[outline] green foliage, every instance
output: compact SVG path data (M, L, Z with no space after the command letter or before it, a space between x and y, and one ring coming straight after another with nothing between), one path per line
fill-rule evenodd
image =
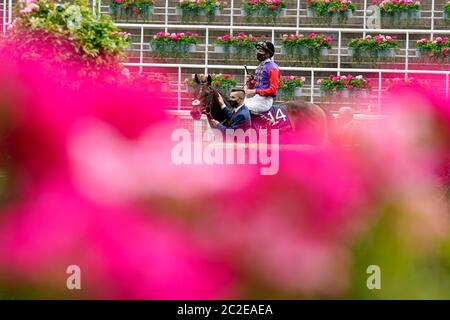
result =
M280 80L279 85L279 89L282 90L286 90L288 91L297 88L302 87L305 81L305 77L285 76L283 76Z
M142 18L149 19L152 14L152 9L154 5L154 0L110 0L110 12L114 19L123 19L128 20L134 17L136 18Z
M332 38L324 35L320 35L312 33L305 37L303 34L297 35L283 35L281 43L283 51L291 61L295 61L303 65L309 64L314 66L318 66L323 55L327 55L327 50L332 48L331 44L333 40Z
M284 76L280 78L278 90L279 90L279 95L288 99L295 97L295 92L297 88L301 88L306 80L305 77L288 76Z
M188 32L174 33L158 32L160 33L155 34L150 42L151 47L154 53L158 56L162 58L169 57L174 57L178 58L182 57L186 57L190 51L190 46L198 44L198 34Z
M244 60L254 56L255 54L255 45L258 39L252 35L247 35L241 32L236 36L232 36L228 34L221 36L216 39L214 43L224 47L224 54L225 60L230 59L231 53L235 53L235 57L237 61L241 62Z
M419 10L420 6L419 2L413 2L409 3L403 2L396 2L384 1L377 5L380 7L381 14L385 15L389 15L392 16L401 13L410 13Z
M449 19L450 15L450 1L448 2L444 5L443 10L446 15L446 18Z
M281 43L283 47L287 48L301 46L308 48L315 49L319 49L324 48L331 49L332 38L328 37L324 35L320 35L313 33L306 36L300 35L296 35L288 36L287 34L283 35Z
M417 41L416 47L422 56L426 56L426 57L431 59L436 60L448 59L449 55L450 46L450 42L448 37L436 37L432 40L424 38Z
M225 74L211 74L212 80L212 85L216 87L232 87L236 86L237 82L236 81L233 77L233 75ZM195 74L192 74L192 75L191 79L186 79L186 84L190 86L194 86L197 85L194 78ZM206 81L208 75L200 74L198 76L201 81Z
M367 299L449 299L450 295L450 239L433 239L433 244L425 245L424 242L429 241L426 237L405 234L406 229L410 231L415 219L414 215L409 215L407 210L397 205L387 203L380 209L379 216L365 233L355 242L353 247L352 284L348 298ZM370 275L366 272L368 265L376 265L380 267L381 275L381 290L368 290L366 283ZM433 238L432 230L427 236Z
M212 86L217 89L221 91L226 95L228 96L230 93L232 88L236 86L237 83L233 75L219 73L221 74L211 74L212 80ZM195 80L195 74L192 74L192 76L190 79L186 79L185 83L189 87L194 88L198 85ZM202 81L206 81L208 75L206 74L198 74L199 79Z
M347 89L351 90L356 89L362 90L363 89L369 89L370 85L369 81L362 76L358 76L354 77L350 74L345 76L346 75L338 76L331 75L326 79L321 79L317 82L320 86L320 90L324 92L335 92L343 89Z
M397 39L393 36L386 36L379 34L381 35L374 36L368 35L364 38L354 39L349 42L348 48L352 50L352 56L354 61L374 62L382 58L391 57L395 56L395 50L399 48L398 43L394 40Z
M222 12L226 3L214 0L202 0L198 2L192 2L188 0L184 0L184 1L177 3L177 7L181 9L182 19L183 20L195 19L199 17L203 12L210 22L215 20L216 13L217 8Z
M245 0L243 3L243 10L248 22L253 17L257 17L257 22L266 24L271 22L275 23L278 16L280 16L284 8L286 8L286 4L285 0L275 0L271 1L263 0Z
M375 37L367 36L365 38L355 39L351 41L348 46L349 48L358 49L379 50L383 50L391 48L400 48L394 37L387 37L380 35Z
M98 18L94 16L90 7L83 1L77 1L73 4L68 3L60 4L52 0L43 0L32 3L38 7L28 12L27 8L22 8L19 13L19 17L15 20L11 32L11 36L19 38L26 42L40 41L34 38L36 32L42 34L47 34L61 39L65 39L71 42L76 52L80 54L85 60L94 59L98 63L109 62L113 58L119 60L125 59L124 49L127 48L131 40L129 34L120 32L108 16L102 16Z
M339 23L346 23L349 16L356 8L352 1L332 0L328 1L322 0L309 0L307 7L315 16L319 18L319 21L329 24L332 22L333 17L337 17Z

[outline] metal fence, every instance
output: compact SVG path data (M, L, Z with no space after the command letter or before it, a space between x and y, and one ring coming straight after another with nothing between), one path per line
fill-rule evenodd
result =
M450 30L437 30L393 29L366 29L344 28L300 28L278 27L238 26L173 25L167 25L167 29L203 30L205 35L205 43L197 45L203 54L203 64L193 63L152 63L149 46L149 41L145 40L146 31L161 28L158 24L119 24L122 29L134 30L135 38L139 40L133 43L134 50L137 54L136 62L130 62L125 65L138 68L141 72L145 67L164 68L172 68L178 75L177 81L178 99L177 109L181 108L181 98L184 80L182 76L191 70L202 69L206 75L212 70L235 70L242 75L243 80L246 75L241 65L219 64L211 64L209 58L213 48L209 35L211 30L220 30L229 29L235 31L255 31L260 30L270 32L277 51L280 52L280 47L277 43L279 39L275 38L275 32L305 32L309 31L320 32L331 32L337 34L337 44L333 48L336 58L336 66L323 68L317 67L280 67L281 71L292 72L303 72L308 76L309 84L309 98L313 103L320 93L316 84L317 74L323 72L335 73L339 75L344 72L349 73L361 73L375 75L378 81L376 88L377 105L375 110L380 111L383 79L386 79L385 75L398 74L405 77L409 75L434 75L440 82L443 90L448 97L449 93L450 64L446 70L424 70L411 68L411 60L416 59L415 47L411 46L411 36L427 34L430 38L437 33L441 35L450 35ZM400 34L405 36L404 46L396 57L404 60L399 69L384 68L356 68L343 66L342 59L348 56L347 48L343 44L344 34L369 33L379 33ZM253 70L256 67L248 67Z
M3 33L5 33L7 29L7 26L11 24L12 22L12 0L4 0L0 3L1 9L0 7L1 16L0 16Z
M236 22L236 17L240 15L240 8L231 0L230 5L225 11L224 16L228 18L227 24L215 25L173 23L171 16L176 16L176 7L170 6L169 0L165 0L165 6L157 7L154 13L160 21L156 23L116 23L119 27L133 33L133 42L129 52L132 57L126 65L141 71L148 67L169 69L177 75L175 86L178 95L176 109L181 109L184 92L184 75L200 68L205 74L213 70L236 70L244 79L245 73L241 65L222 63L218 64L216 59L212 59L213 51L212 34L222 31L229 33L244 31L249 32L263 32L267 33L276 46L277 55L281 50L280 41L282 33L293 33L297 34L306 32L327 33L333 33L335 40L329 55L334 59L329 67L303 67L281 66L281 70L285 72L301 72L307 76L308 82L305 87L309 99L313 102L321 96L315 81L324 73L362 73L370 75L377 81L374 94L376 99L375 111L379 113L381 109L383 90L383 81L395 74L405 77L412 74L431 75L438 79L441 88L448 98L449 92L450 65L439 66L443 70L433 70L433 65L425 65L426 70L418 69L413 43L417 37L424 36L432 38L436 35L450 35L449 27L442 27L443 11L437 9L436 3L440 6L445 2L434 0L427 4L428 10L422 10L422 22L426 21L425 29L412 29L370 28L369 18L374 13L368 0L363 1L363 7L356 11L354 18L358 23L358 27L337 28L316 26L306 27L301 27L301 23L306 16L305 0L297 0L294 8L288 8L287 13L290 18L295 18L295 23L291 26L270 26L244 25ZM354 35L364 36L373 33L380 33L401 36L402 47L396 57L401 63L394 66L384 66L380 69L355 67L348 61L349 56L346 43ZM183 61L183 63L154 63L150 52L149 39L153 31L185 30L201 32L205 42L197 45L197 58L200 54L201 59ZM4 33L12 20L12 0L3 0L2 8L2 25ZM100 0L93 0L91 4L95 14L107 14L109 10L109 2ZM435 28L440 25L440 29Z

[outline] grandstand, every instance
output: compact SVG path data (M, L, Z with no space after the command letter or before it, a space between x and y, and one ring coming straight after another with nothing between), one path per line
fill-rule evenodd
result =
M444 18L444 6L447 0L433 0L421 1L420 15L408 20L373 19L374 10L371 0L354 0L356 9L344 24L334 20L329 24L324 24L309 14L306 0L286 1L287 7L283 15L277 18L277 22L248 21L242 11L243 2L239 0L229 0L221 14L212 21L203 16L187 22L182 20L177 9L177 0L155 0L152 16L143 18L119 19L115 21L123 30L132 34L132 43L129 50L129 60L127 64L131 70L148 72L156 67L168 75L168 82L170 89L178 93L170 108L176 110L183 110L189 106L189 98L185 81L194 73L225 73L234 75L239 85L243 84L245 76L243 66L248 65L249 69L255 68L256 60L252 58L246 60L226 59L224 54L215 50L214 43L218 36L242 32L271 40L276 46L275 61L279 64L283 75L305 76L306 81L302 89L302 98L317 103L326 103L333 109L344 104L352 104L355 99L348 98L344 99L324 99L317 83L318 79L326 78L331 74L342 74L363 75L371 80L372 86L368 94L370 98L365 106L359 107L358 112L362 114L377 115L383 114L384 94L388 86L386 80L398 77L402 78L409 77L433 78L433 87L449 96L450 58L432 61L425 60L416 54L416 44L418 39L450 35L448 20ZM332 48L317 64L299 63L282 54L281 41L283 34L306 34L310 33L325 34L333 39ZM377 62L361 61L355 62L349 54L348 45L352 39L378 34L395 36L400 47L392 58ZM168 32L195 32L199 34L199 42L187 58L155 58L151 50L150 41L154 34L161 31ZM99 14L111 14L109 0L92 0L92 8ZM4 0L2 7L3 30L11 20L10 0Z

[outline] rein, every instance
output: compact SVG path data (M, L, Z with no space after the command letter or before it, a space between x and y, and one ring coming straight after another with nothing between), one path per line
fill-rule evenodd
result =
M214 96L214 90L213 88L209 86L209 87L211 90L211 91L208 95L206 99L205 110L205 114L207 115L211 115L212 108L212 104Z

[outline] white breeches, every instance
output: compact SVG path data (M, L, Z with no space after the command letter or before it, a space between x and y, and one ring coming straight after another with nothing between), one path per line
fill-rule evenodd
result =
M261 95L256 94L252 97L246 97L244 102L248 109L253 113L262 113L268 111L272 107L273 103L273 97L259 96Z

